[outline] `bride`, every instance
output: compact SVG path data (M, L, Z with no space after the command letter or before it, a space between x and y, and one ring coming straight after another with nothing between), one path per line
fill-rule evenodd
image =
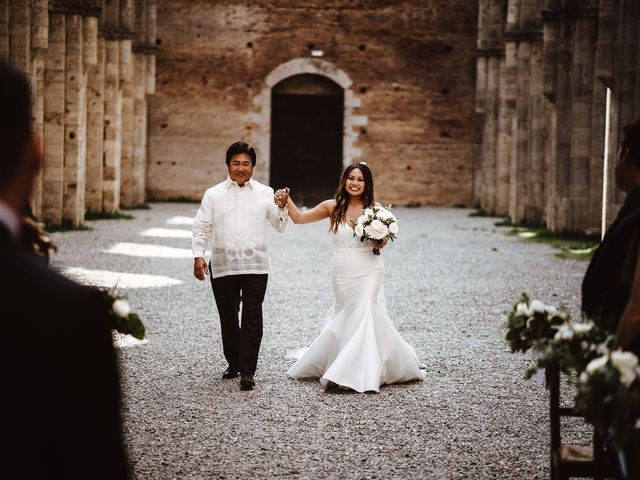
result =
M372 391L378 392L380 385L424 379L425 374L413 348L403 340L387 314L382 285L384 265L380 256L373 255L372 247L380 249L386 245L386 240L373 243L368 241L362 242L354 236L353 225L363 209L374 205L374 190L371 170L363 163L348 165L344 172L334 199L327 200L302 213L289 197L288 203L290 219L297 224L312 223L326 218L330 218L330 231L333 235L334 251L332 280L335 302L329 313L325 327L309 348L298 353L296 362L287 373L292 378L318 378L324 387L345 387L359 392Z

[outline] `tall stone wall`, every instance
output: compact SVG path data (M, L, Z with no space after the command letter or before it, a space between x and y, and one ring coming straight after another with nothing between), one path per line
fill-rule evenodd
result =
M231 1L178 0L158 3L158 58L157 91L149 103L149 156L147 193L153 198L164 199L184 196L198 200L206 187L225 178L224 150L233 140L244 139L256 145L260 155L256 178L269 183L270 89L274 80L301 73L326 74L345 89L344 161L365 160L375 173L377 195L382 201L405 204L411 201L437 205L471 204L473 200L474 170L478 132L473 105L475 85L474 53L476 33L477 1L447 0L389 2L381 0L354 1L332 0L326 2L291 0L239 2ZM323 58L311 58L311 50L323 50Z
M33 212L51 225L82 223L86 212L114 212L121 207L132 206L145 201L144 181L135 193L130 175L121 180L120 171L123 163L127 172L145 179L146 136L133 128L134 108L133 91L137 90L138 115L146 115L147 98L153 91L153 84L147 77L155 50L152 40L146 37L146 32L155 30L155 0L0 0L0 55L26 72L32 80L34 103L34 125L44 139L44 167L36 182L32 203ZM122 115L130 128L123 137L121 130ZM135 60L145 67L134 77ZM133 47L137 28L145 32ZM144 125L147 120L138 118L138 123Z
M606 162L609 173L608 196L604 204L610 221L622 199L614 184L613 167L622 127L640 116L640 3L632 0L481 0L479 18L476 110L483 115L483 137L478 162L476 197L484 210L499 215L509 215L514 222L546 225L556 231L598 232L602 226L604 155L607 87L611 89L609 155Z

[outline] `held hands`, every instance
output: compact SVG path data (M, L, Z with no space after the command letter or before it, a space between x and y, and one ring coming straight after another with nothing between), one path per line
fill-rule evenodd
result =
M288 202L290 189L286 187L276 191L274 195L274 201L277 206L282 209L286 207Z
M195 257L194 260L194 276L199 280L204 280L206 275L210 274L208 268L206 261L203 257Z

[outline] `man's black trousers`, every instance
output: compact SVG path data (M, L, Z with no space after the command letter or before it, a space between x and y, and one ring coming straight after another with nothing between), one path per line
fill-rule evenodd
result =
M224 355L229 364L230 369L238 371L242 374L254 375L256 367L263 331L262 305L266 290L268 278L268 274L239 274L215 278L211 277L211 282L221 324ZM242 301L242 315L240 324L238 316Z

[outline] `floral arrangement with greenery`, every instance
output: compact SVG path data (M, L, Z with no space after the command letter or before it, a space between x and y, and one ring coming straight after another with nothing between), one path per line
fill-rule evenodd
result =
M576 411L584 416L592 424L614 451L619 452L626 448L635 425L640 416L640 368L638 364L638 359L632 352L614 351L591 360L580 375L577 385L576 406Z
M109 313L112 321L112 329L120 333L131 335L140 340L144 339L145 333L145 328L143 323L137 314L132 312L126 296L118 294L116 285L109 289L99 289L109 309Z
M614 341L614 336L590 320L573 321L568 314L537 300L532 301L523 293L519 302L515 304L508 317L506 339L513 352L526 352L530 350L537 352L535 364L526 371L525 378L531 378L537 370L556 367L568 375L572 383L576 384L577 392L575 399L576 411L585 417L613 450L620 453L624 464L624 450L628 444L632 430L640 417L640 370L637 357L631 352L611 351Z

